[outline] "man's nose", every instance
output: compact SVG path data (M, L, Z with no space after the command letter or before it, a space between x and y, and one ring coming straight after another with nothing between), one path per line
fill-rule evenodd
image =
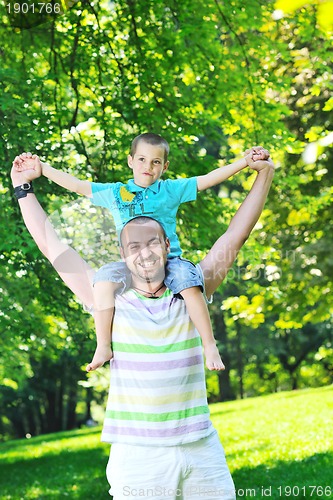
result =
M149 247L150 246L146 246L142 248L140 252L140 255L142 259L145 259L151 256L152 253Z

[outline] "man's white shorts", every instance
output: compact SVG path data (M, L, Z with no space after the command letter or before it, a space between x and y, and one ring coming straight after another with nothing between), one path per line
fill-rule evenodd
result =
M111 487L109 493L117 500L127 499L132 500L140 499L161 500L232 500L236 499L234 484L227 465L223 448L215 431L208 437L192 443L176 446L163 447L149 446L138 446L116 443L112 445L109 462L107 466L107 477Z

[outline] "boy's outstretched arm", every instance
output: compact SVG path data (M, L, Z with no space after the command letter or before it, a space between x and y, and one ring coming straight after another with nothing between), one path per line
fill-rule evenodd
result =
M39 203L34 193L30 193L18 200L19 205L25 224L27 228L40 250L51 263L62 279L65 283L82 302L89 308L93 305L92 279L94 272L86 262L82 259L78 253L59 239L46 214ZM11 174L13 188L38 178L40 174L39 170L31 169L19 172L15 166L16 159L15 158Z
M208 297L213 294L216 289L222 282L235 260L240 249L247 239L259 218L264 206L272 181L274 174L274 163L269 159L266 161L250 161L249 166L258 172L257 176L251 189L246 198L233 217L227 230L215 243L207 255L200 264L205 278L206 293Z
M53 168L50 164L40 161L39 157L30 153L22 153L14 162L14 166L18 172L31 169L41 169L43 175L52 181L68 190L88 197L92 197L91 182L81 180L72 175L57 169Z
M269 157L269 152L260 146L256 146L251 149L246 151L246 156L226 166L220 167L212 171L207 174L197 177L197 187L198 191L202 191L218 184L226 180L238 172L248 166L252 159L257 160L261 159L266 161Z

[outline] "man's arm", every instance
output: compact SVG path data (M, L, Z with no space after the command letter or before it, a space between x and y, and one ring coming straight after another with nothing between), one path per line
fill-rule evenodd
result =
M197 187L198 191L204 190L221 183L231 177L238 172L248 166L252 159L257 160L267 160L269 157L269 152L260 146L255 146L245 152L246 156L226 166L220 167L212 171L207 174L197 177Z
M77 252L67 245L60 241L46 214L33 193L29 193L27 196L18 200L21 212L26 226L32 237L40 250L51 263L61 278L65 283L73 292L87 307L91 307L93 303L92 283L92 279L94 272L90 267L80 256ZM12 182L14 187L18 186L39 176L39 173L33 169L29 171L19 172L13 167L11 173Z
M91 182L81 180L70 174L54 168L48 163L41 162L38 156L30 153L22 153L14 165L17 171L25 172L23 171L33 169L37 170L41 169L43 175L52 181L68 190L88 197L92 196Z
M217 288L222 282L234 262L239 251L249 236L252 230L259 218L264 206L272 181L274 174L274 163L269 159L268 161L250 162L251 167L258 170L258 174L252 187L246 198L232 219L227 230L215 243L207 255L200 264L204 275L207 296L212 295Z

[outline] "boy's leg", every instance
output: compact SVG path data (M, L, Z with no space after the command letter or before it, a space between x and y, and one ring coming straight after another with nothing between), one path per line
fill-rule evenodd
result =
M204 282L201 270L191 262L183 258L175 257L168 259L166 269L165 285L175 294L179 294L184 298L189 315L201 337L205 354L207 368L211 370L222 370L225 368L216 345L213 333L206 301L204 293Z
M188 313L190 317L201 337L203 345L206 361L206 365L209 370L222 370L225 368L218 350L213 333L209 314L205 298L199 287L192 287L182 290L180 293L185 301Z
M92 362L85 368L88 372L96 369L112 358L111 341L111 335L114 310L114 297L116 293L122 293L128 288L130 281L130 275L124 262L112 262L101 267L94 276L93 284L94 306L94 315L97 343L97 347Z
M111 347L111 338L112 324L114 312L114 299L115 291L122 285L119 283L114 283L109 281L105 282L96 282L93 288L94 302L94 316L97 346L91 363L87 366L86 370L89 371L95 370L111 359L113 355Z

